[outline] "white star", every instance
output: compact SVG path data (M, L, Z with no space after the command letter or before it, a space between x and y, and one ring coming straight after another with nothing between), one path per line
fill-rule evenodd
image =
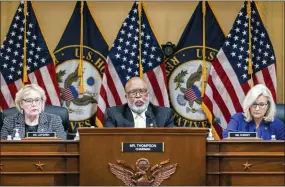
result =
M121 59L123 59L123 61L127 61L127 58L125 56Z
M243 23L244 27L248 27L248 23L244 23L244 25Z
M241 12L239 12L239 16L242 16L244 14Z
M154 51L156 50L156 47L152 46L154 47L151 47L151 50Z
M270 47L270 45L268 44L266 44L266 48L269 49Z
M115 56L117 59L120 58L120 54L117 53Z
M17 28L18 25L16 23L12 25L14 26L12 27Z
M27 59L28 63L31 63L33 61L31 60L33 59L29 58Z
M5 56L5 59L8 60L9 60L9 56Z
M10 45L13 44L13 40L9 40L9 43Z
M123 30L120 31L123 36L125 34L125 30L121 29Z
M237 44L234 43L232 47L233 47L233 49L237 48Z
M246 70L248 69L248 66L245 66L243 67L245 71Z
M132 45L133 49L136 49L138 47L136 46L138 45L134 44Z
M136 41L138 41L138 36L135 36L134 39Z
M244 74L242 75L243 79L246 79L248 77L246 76L248 75Z
M7 77L11 80L13 79L13 76L11 74Z
M131 56L135 56L135 53L133 51L129 54L131 54Z
M131 20L134 21L137 19L134 17L132 17Z
M241 60L243 56L241 55L238 56L239 60Z
M158 57L155 59L159 62L162 60L160 59L162 58Z
M241 63L239 63L237 65L239 69L241 67Z
M20 48L21 45L18 43L16 45L17 48Z
M31 22L29 25L29 28L32 28L33 26L33 24Z
M39 59L39 55L36 54L35 57L37 59Z
M132 60L131 60L128 62L132 65L134 61Z
M41 61L43 63L45 63L46 59L44 58L42 58Z
M133 34L129 33L127 34L128 38L132 37L132 35Z
M236 56L236 54L237 53L233 52L231 53L232 57Z
M229 43L231 42L227 41L225 42L226 46L229 46L231 44Z
M19 71L18 69L17 74L20 75L21 73L20 69Z
M125 42L126 46L130 45L130 41L127 41Z
M21 19L20 18L18 15L14 18L17 20Z
M6 52L11 52L11 48L8 47L6 50L8 51Z
M12 66L10 69L11 72L14 72L15 68Z
M122 43L123 41L123 39L121 38L119 38L119 42Z
M265 64L266 64L266 60L262 60L262 63Z
M149 46L149 45L150 44L146 43L144 44L147 49Z
M236 33L240 32L240 30L241 29L237 28L235 29Z
M151 67L152 65L151 61L150 63L149 61L148 66Z
M118 47L117 45L117 50L120 51L122 47L119 45Z
M151 53L150 58L153 59L154 57L153 53L152 55Z
M257 61L258 61L262 58L259 56L256 57Z
M16 60L14 59L12 61L14 65L16 62Z
M18 51L14 51L14 56L18 56Z
M237 22L237 24L241 24L241 20L238 19Z
M35 41L37 38L37 37L38 36L34 35L32 36Z
M275 60L275 57L272 55L270 58L273 60Z
M238 36L234 36L234 40L237 41L239 37Z
M36 48L37 51L41 51L41 48L39 47Z
M241 52L244 51L244 47L241 47L239 48Z
M126 55L128 53L128 49L126 49L124 51Z
M254 65L256 70L258 67L259 69L259 65L257 63Z
M151 36L149 35L147 35L146 38L148 40L150 40Z
M241 33L244 35L248 34L247 33L245 30Z
M126 27L127 25L127 23L125 21L123 24L123 27Z
M264 55L265 57L269 55L268 54L267 52L264 52Z
M132 72L132 69L130 67L126 70L129 72Z
M22 40L23 36L19 35L18 38L20 40Z
M32 33L29 31L27 32L26 32L28 36Z
M2 64L3 68L7 68L8 67L7 64L3 64L3 66Z
M125 65L122 65L121 68L124 69L125 69Z

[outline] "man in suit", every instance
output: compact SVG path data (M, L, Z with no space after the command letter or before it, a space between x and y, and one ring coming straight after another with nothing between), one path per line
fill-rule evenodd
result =
M156 106L149 102L149 97L148 85L144 80L139 77L133 77L126 83L125 88L125 96L127 100L127 103L119 106L109 107L111 108L106 109L104 117L104 127L133 127L137 128L156 127L174 127L173 114L171 108Z

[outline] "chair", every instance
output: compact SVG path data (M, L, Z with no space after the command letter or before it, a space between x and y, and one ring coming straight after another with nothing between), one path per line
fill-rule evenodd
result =
M64 107L55 106L51 105L45 105L45 112L57 115L61 117L63 126L64 126L64 130L67 131L69 127L69 117L68 110ZM3 112L3 119L7 116L17 113L18 111L16 107L11 107L13 108L5 109Z
M2 112L0 112L0 132L1 130L3 125Z
M284 115L285 109L284 111L285 104L276 104L276 113L275 117L281 120L285 125L285 116L284 118L285 113Z

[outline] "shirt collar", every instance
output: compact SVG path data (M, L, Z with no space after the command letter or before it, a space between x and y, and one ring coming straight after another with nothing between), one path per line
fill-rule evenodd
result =
M147 109L146 109L141 113L136 113L131 110L134 120L136 117L136 116L140 115L143 119L146 119L145 113Z

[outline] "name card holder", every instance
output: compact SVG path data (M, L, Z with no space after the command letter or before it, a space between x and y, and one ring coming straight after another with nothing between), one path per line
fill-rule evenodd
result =
M257 136L257 132L229 132L228 134L228 138L225 138L225 140L262 140L262 138L260 138Z
M27 132L27 136L23 139L26 140L61 140L60 138L56 137L56 133L54 132Z

